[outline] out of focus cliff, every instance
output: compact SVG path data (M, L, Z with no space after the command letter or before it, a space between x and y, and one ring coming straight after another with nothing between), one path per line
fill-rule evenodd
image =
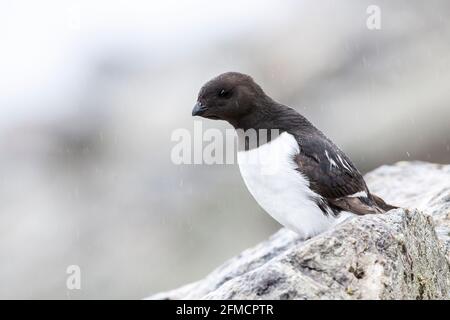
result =
M237 167L232 165L176 165L171 162L171 133L178 128L193 129L190 113L200 85L218 73L234 70L251 74L274 99L294 107L320 128L346 152L363 172L400 160L421 160L450 163L450 41L449 2L445 1L412 2L404 1L377 1L381 11L381 30L369 30L366 25L368 1L270 1L262 3L258 1L216 3L200 0L191 4L160 1L130 5L98 1L43 1L32 4L19 1L0 3L0 34L2 41L0 89L0 292L0 298L133 298L168 289L199 278L221 262L272 234L279 226L257 206L243 185ZM82 290L67 291L65 269L72 264L80 265L82 273ZM204 127L229 128L222 122L204 121Z

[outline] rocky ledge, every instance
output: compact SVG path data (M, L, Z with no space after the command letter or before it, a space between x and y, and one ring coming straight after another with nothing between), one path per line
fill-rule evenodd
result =
M331 230L306 241L302 241L293 233L283 228L263 243L245 251L225 263L203 279L174 290L154 295L149 299L450 299L450 267L449 262L450 238L450 166L418 162L401 162L391 166L383 166L366 175L366 180L371 190L390 203L403 207L382 215L361 216L349 219Z

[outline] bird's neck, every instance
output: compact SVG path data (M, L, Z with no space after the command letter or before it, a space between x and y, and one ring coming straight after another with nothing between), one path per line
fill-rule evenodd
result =
M274 106L278 104L269 97L265 95L265 97L252 102L253 104L249 109L253 111L235 120L229 122L236 130L240 129L245 131L251 129L257 130L264 129L273 129L273 115L275 110Z
M288 132L297 136L316 134L323 134L318 130L303 116L293 109L278 103L268 97L268 99L260 100L259 105L252 108L253 112L235 121L230 121L238 133L238 136L251 137L256 136L257 145L263 144L272 140L284 132ZM245 145L244 147L247 151L249 147ZM247 139L238 139L243 141Z

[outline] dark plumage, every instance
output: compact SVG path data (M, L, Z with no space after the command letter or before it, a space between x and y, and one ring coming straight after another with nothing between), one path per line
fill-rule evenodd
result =
M234 72L230 72L221 75L206 83L199 92L197 104L191 114L211 119L219 119L227 121L237 129L247 130L252 129L278 129L282 132L286 132L295 137L300 151L293 156L299 173L306 177L309 183L309 188L320 196L313 200L324 214L338 215L342 211L348 211L358 215L378 213L383 213L396 207L387 204L380 198L370 193L361 174L346 155L328 138L305 118L293 109L276 102L264 93L260 86L256 84L250 76Z

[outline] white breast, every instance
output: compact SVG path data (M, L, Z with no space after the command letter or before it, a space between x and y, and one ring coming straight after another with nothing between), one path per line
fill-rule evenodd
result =
M299 147L297 141L291 134L284 132L274 140L259 147L248 151L239 151L237 157L241 174L249 191L260 205L274 218L283 225L304 237L309 237L324 231L337 221L333 216L325 216L312 199L319 196L309 189L309 181L297 170L297 166L294 160L294 156L299 153Z

